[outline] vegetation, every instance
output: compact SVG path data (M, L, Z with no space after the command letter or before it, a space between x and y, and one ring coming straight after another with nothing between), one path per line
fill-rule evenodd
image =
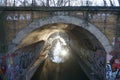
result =
M53 6L57 7L64 6L120 6L120 0L98 0L100 1L96 0L0 0L0 5L3 6Z

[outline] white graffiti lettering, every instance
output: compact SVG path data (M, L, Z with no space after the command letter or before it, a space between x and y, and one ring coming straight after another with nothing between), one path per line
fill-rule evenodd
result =
M7 15L6 20L11 21L20 21L27 20L27 21L31 20L31 15L29 14L16 14L12 15Z

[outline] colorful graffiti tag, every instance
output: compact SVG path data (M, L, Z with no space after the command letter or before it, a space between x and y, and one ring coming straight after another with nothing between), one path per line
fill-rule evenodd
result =
M114 50L112 51L111 52L108 56L107 54L107 61L108 61L106 65L106 79L109 80L120 80L120 37L116 37L114 43Z

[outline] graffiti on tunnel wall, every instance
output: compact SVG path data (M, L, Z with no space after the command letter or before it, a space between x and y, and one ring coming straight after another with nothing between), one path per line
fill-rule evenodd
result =
M23 74L25 71L26 73L26 71L35 61L39 56L40 54L41 48L42 50L41 46L43 46L43 42L39 42L39 44L37 43L33 44L35 45L30 45L25 47L21 49L16 51L15 53L21 53L14 58L14 62L15 68L13 68L18 70L15 70L17 75L18 71L20 73L18 74Z
M111 57L110 62L106 64L106 79L109 80L120 80L120 58L116 58L118 57L118 55L114 56L110 55L107 56L110 57ZM113 51L112 50L112 52L113 52Z
M19 80L19 76L20 78L22 74L24 76L29 67L32 66L32 65L39 56L40 55L40 51L41 51L44 44L44 41L39 41L41 42L38 42L34 44L26 46L17 50L13 53L11 54L9 54L5 57L4 57L7 63L5 64L7 64L6 67L7 65L6 74L3 75L5 75L5 79L1 78L3 79L0 79L1 80Z
M41 48L41 47L43 44L43 42L41 46L41 42L38 46L37 42L36 44L24 47L25 48L21 48L15 51L15 53L10 54L3 57L1 58L0 56L0 59L5 60L7 58L9 63L8 65L4 65L4 68L8 67L7 68L7 69L1 72L2 67L0 70L0 73L2 76L2 79L0 79L1 80L2 80L4 76L4 78L7 78L3 80L8 80L8 78L12 80L19 80L15 77L18 76L20 75L18 74L23 74L32 63L36 59L37 59L38 54L39 56L39 52ZM106 70L106 74L106 79L109 80L120 80L120 56L119 52L120 54L119 46L118 46L110 53L109 58L110 56L110 63L106 64L106 69L105 68L105 51L103 50L98 50L95 52L91 51L87 51L83 49L81 49L81 53L82 55L80 56L84 57L85 61L87 60L87 63L91 65L88 65L91 67L92 65L92 68L100 73L104 74ZM2 74L5 73L7 74ZM85 53L87 54L84 54Z
M99 76L102 77L100 78L104 80L105 76L104 77L105 73L105 63L106 59L105 55L106 57L105 52L104 50L98 50L95 52L83 49L79 50L81 51L81 58L85 60L83 61L87 61L84 63L87 63L89 67L91 67L94 73L95 74L99 74ZM84 53L85 53L85 54L84 55ZM102 73L102 74L101 75L101 73ZM96 77L97 79L97 76Z
M16 14L18 13L15 14L7 15L6 20L11 21L18 21L27 20L31 20L31 15L29 14Z
M106 79L109 80L120 80L120 37L115 37L114 41L114 45L113 45L114 47L113 52L112 50L108 56L107 54L107 59L108 63L106 65Z

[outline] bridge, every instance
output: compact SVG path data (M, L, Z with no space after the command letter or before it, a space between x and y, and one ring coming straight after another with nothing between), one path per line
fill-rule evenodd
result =
M81 80L79 79L86 80L110 80L118 75L118 69L113 72L111 68L108 70L113 62L111 63L116 57L117 53L119 53L120 33L120 6L88 6L90 5L84 6L57 6L59 7L53 6L34 6L36 5L28 6L19 6L19 7L14 4L13 6L1 6L0 9L0 23L1 27L0 32L0 50L1 54L0 59L0 63L7 64L7 69L5 74L6 78L5 80L10 80L8 79L15 80ZM113 75L108 75L114 73L115 72L117 73ZM114 57L109 59L109 56Z

